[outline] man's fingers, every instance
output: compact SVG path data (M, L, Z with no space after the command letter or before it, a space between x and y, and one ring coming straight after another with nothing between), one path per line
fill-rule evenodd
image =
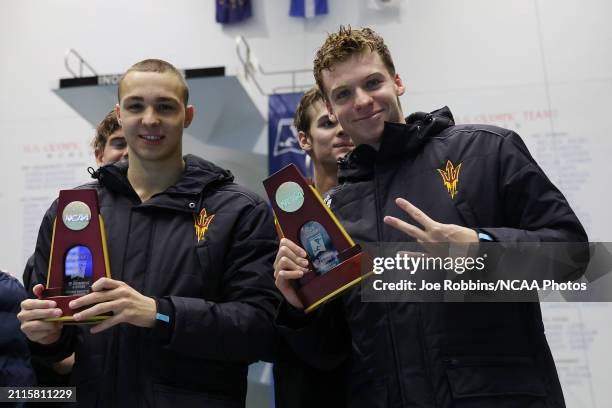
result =
M124 283L121 281L114 280L109 278L104 277L97 280L97 281L93 283L91 288L94 292L98 291L114 289L118 287L123 285Z
M406 212L410 217L426 229L430 228L435 222L419 209L408 201L402 198L395 198L396 205Z
M280 270L275 278L275 284L277 287L286 298L288 294L294 294L295 290L292 286L290 281L301 278L305 274L301 271L287 270Z
M69 307L73 309L84 307L89 305L102 303L111 301L124 296L120 289L124 286L123 282L103 277L99 279L93 284L91 288L93 292L73 300L69 303Z
M21 302L21 306L22 310L48 309L56 307L56 301L46 300L31 299L27 299Z
M73 315L73 316L76 321L81 321L86 320L92 317L100 315L108 312L117 311L121 308L120 300L116 300L108 302L99 303L87 309L77 313Z
M33 287L33 292L36 297L40 299L42 296L44 290L44 286L42 284L38 284Z
M278 265L282 258L286 257L287 258L293 259L297 258L297 256L290 248L280 245L274 263L274 269L278 268Z
M305 258L307 254L306 253L303 248L302 248L298 245L292 241L286 238L282 238L280 242L280 246L283 247L283 246L288 248L289 249L295 254L300 257Z
M291 280L298 279L304 276L304 272L303 271L295 270L280 270L278 274L278 279L285 280Z
M22 332L26 335L29 340L46 344L56 341L60 334L63 324L60 322L46 322L38 320L34 320L23 323L21 327Z
M283 258L287 258L291 260L296 264L300 264L304 266L308 266L308 262L305 258L306 256L305 251L295 245L290 240L286 240L286 242L290 242L295 246L291 247L281 244L281 245L277 254L274 266L276 270L279 268L279 264ZM296 247L300 250L296 252L295 248Z
M49 318L62 316L62 312L61 309L55 308L51 308L47 309L41 309L27 310L23 310L17 314L17 318L22 322L26 322L29 321Z
M307 272L308 261L302 258L298 258L298 263L288 257L282 257L278 262L276 270L300 270L304 272Z
M25 322L21 325L21 329L24 333L33 334L38 334L42 333L45 335L58 330L62 328L62 323L58 322L47 322L40 320L34 320Z
M74 300L69 303L69 307L73 309L95 304L100 303L107 302L123 297L117 287L116 289L93 292L78 298Z
M415 226L405 222L395 217L389 216L384 216L384 223L405 233L412 237L419 242L427 242L427 235L424 231L419 228Z
M275 278L278 277L279 271L284 270L292 270L306 272L308 269L308 261L305 259L294 255L292 256L280 256L280 259L277 255L277 260L274 267L274 274ZM281 253L279 250L279 256Z

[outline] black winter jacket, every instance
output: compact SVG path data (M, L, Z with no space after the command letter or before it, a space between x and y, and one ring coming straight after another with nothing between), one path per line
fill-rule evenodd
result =
M347 393L350 407L564 407L564 401L553 360L547 344L538 303L366 303L361 301L360 288L355 288L311 318L299 317L296 312L283 307L277 320L296 350L320 367L332 364L347 353L350 363ZM358 242L400 242L413 241L407 235L383 223L385 214L408 219L394 203L396 197L404 197L436 221L479 229L501 242L534 241L582 242L587 240L584 230L563 196L542 172L517 134L509 130L483 125L454 125L450 110L444 108L431 114L419 113L409 116L407 125L386 123L379 152L367 145L358 146L340 166L340 186L332 196L331 207L353 239ZM444 170L449 159L455 169L461 164L456 192L453 199L438 170Z
M87 327L65 327L59 343L49 347L33 344L35 353L57 360L76 350L76 359L71 382L76 385L79 404L85 407L185 407L190 406L237 407L244 406L248 363L272 357L275 336L271 319L279 300L272 276L272 263L278 246L270 209L258 196L232 182L231 174L202 159L187 154L182 178L174 185L143 203L126 179L127 164L122 162L100 168L93 175L98 181L82 187L97 189L101 212L105 222L112 277L125 282L144 295L156 297L159 312L170 315L170 325L158 321L152 330L122 324L97 335L90 335ZM42 222L36 247L33 285L45 281L56 201L47 212ZM207 230L198 238L195 227L196 219L201 213L210 219Z
M26 338L21 331L19 322L16 316L20 309L20 303L27 297L24 288L17 279L4 272L0 271L0 387L15 386L31 386L35 384L34 374L30 360L30 354Z

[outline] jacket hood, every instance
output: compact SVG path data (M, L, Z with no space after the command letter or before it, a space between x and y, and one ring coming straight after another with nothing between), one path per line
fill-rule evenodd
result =
M229 170L225 170L208 161L193 155L184 155L185 167L182 176L176 183L168 188L164 193L199 195L211 182L232 182L234 178ZM98 170L91 172L92 178L98 179L101 184L113 191L126 195L136 195L127 178L128 160L123 160L111 164L100 167Z
M360 145L338 162L339 168L338 176L340 184L347 180L356 181L367 179L371 173L374 163L391 160L399 156L404 157L418 152L430 139L449 127L454 126L454 117L447 106L429 113L423 112L417 112L407 116L405 124L385 122L380 148L378 151L371 146L366 144Z

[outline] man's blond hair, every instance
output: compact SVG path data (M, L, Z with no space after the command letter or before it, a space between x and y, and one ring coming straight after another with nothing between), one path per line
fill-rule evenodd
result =
M378 53L389 73L393 78L396 74L395 67L388 48L384 42L383 38L369 28L353 29L349 26L340 26L338 32L329 34L323 45L318 50L314 62L314 74L316 83L326 100L328 100L327 91L324 86L322 75L323 70L333 70L333 66L347 60L354 55L363 53L367 50Z

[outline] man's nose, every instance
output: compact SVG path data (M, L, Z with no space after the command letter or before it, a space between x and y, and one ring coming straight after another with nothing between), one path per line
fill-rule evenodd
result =
M143 113L142 121L143 125L150 126L156 126L159 124L159 120L157 115L153 107L147 107Z
M355 107L356 109L360 109L366 106L372 102L372 99L368 92L365 91L359 88L355 91Z

